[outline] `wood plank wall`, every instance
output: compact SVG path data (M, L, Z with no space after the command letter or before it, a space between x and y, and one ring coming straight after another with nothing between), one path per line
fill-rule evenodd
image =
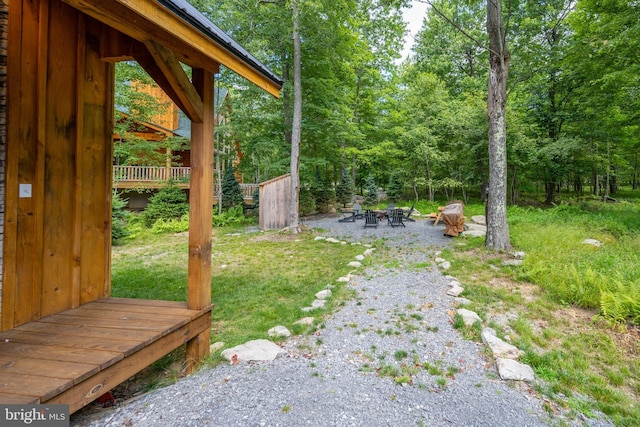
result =
M103 34L103 25L57 0L9 0L8 97L8 120L3 281L2 315L0 329L4 330L110 295L110 234L112 129L113 111L113 65L100 60L100 39Z
M0 318L2 318L2 245L4 238L4 199L5 177L4 171L6 162L5 149L5 144L7 133L7 15L9 11L9 4L8 0L0 0Z
M289 208L291 197L290 193L291 179L291 174L286 174L260 184L259 195L259 229L264 230L281 229L286 227L290 224L289 213Z
M6 78L7 50L7 34L8 0L0 0L0 319L2 310L2 264L3 256L2 252L4 231L5 189L5 168L6 160L5 151L6 129Z

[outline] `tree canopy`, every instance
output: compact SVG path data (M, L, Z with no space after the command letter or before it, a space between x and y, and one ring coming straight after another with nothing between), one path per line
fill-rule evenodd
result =
M331 186L339 184L348 170L356 192L365 195L365 182L369 177L381 185L401 182L401 198L440 200L484 198L489 179L487 100L490 46L486 25L487 9L486 1L432 0L409 58L400 58L406 32L401 10L410 2L403 0L297 0L301 49L302 112L299 163L301 187L311 188L319 181ZM506 195L510 204L532 199L551 204L565 191L609 197L623 184L637 188L640 156L640 62L637 53L640 42L640 4L621 0L556 0L544 2L511 1L501 12L510 54L510 67L506 88L506 148L507 152ZM224 68L217 80L231 92L231 117L224 134L238 143L244 155L238 167L244 177L259 182L290 172L293 110L293 51L291 2L283 0L191 0L211 20L286 80L281 98L275 100Z

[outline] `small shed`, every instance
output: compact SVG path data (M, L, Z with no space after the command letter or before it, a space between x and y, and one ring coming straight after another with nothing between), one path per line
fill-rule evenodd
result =
M0 177L2 265L0 313L0 403L68 403L72 413L181 345L187 343L187 363L191 368L208 353L211 317L211 269L213 173L213 103L214 75L222 64L277 97L283 81L184 0L0 0L1 59L0 64L0 90ZM111 221L114 61L136 60L191 120L191 188L187 303L111 298ZM191 79L183 69L183 64L192 68Z
M259 190L259 227L262 231L286 228L290 225L290 217L289 213L291 202L291 174L286 174L260 183Z

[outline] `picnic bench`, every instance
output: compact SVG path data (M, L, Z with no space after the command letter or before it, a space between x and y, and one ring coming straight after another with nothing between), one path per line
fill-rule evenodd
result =
M442 211L446 208L443 206L439 206L438 208L438 212L431 212L429 216L431 220L435 220L434 225L435 227L441 219L442 217Z

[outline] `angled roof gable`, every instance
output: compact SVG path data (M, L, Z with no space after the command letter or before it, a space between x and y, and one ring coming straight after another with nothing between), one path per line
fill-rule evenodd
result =
M149 48L154 49L159 44L173 53L178 60L190 66L216 72L220 63L269 93L277 97L283 83L281 79L227 35L185 0L61 0L64 2ZM130 46L132 57L137 47ZM163 55L162 49L155 55Z

